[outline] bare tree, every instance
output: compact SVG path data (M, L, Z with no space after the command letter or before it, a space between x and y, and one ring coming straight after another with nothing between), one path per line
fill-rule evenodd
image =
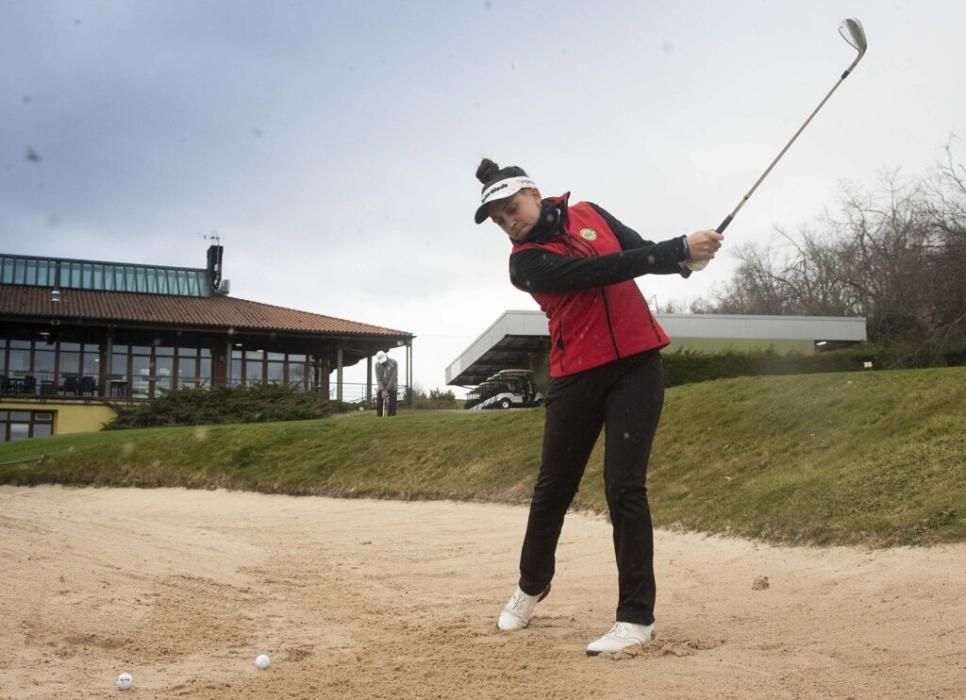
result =
M778 229L778 242L765 246L745 245L736 249L740 264L735 276L709 303L701 300L692 304L693 312L817 315L860 315L867 318L870 339L884 348L886 360L894 366L918 366L966 362L966 171L961 154L966 141L953 135L946 149L947 159L926 179L905 181L895 172L884 176L875 193L847 187L838 218L826 217L821 231L804 228L795 236Z
M934 314L935 328L929 340L935 351L944 353L951 362L966 363L966 164L962 161L966 155L966 139L953 133L946 147L946 159L938 167L930 183L929 205L927 210L936 250L932 263L932 291L935 302Z

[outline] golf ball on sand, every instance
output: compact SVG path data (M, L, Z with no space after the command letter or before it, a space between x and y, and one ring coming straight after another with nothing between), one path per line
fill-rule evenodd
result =
M260 669L265 669L269 667L271 660L269 656L264 654L260 654L255 660L255 665Z
M133 676L129 673L125 672L119 675L116 681L116 685L118 689L123 690L129 689L133 686L134 682Z

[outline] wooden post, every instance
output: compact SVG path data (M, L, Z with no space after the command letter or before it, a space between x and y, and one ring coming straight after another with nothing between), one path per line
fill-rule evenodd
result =
M337 348L337 384L336 397L339 402L342 402L343 398L343 343L340 341Z
M109 327L105 330L104 339L104 343L101 349L98 371L98 377L99 395L105 397L109 397L109 378L111 375L111 367L113 351L113 341L114 333L113 328Z
M407 375L407 383L409 396L409 400L408 404L411 409L414 405L415 396L414 398L412 362L412 346L411 339L408 339L406 343Z
M372 376L373 372L372 359L371 355L367 357L367 372L366 387L365 404L367 408L372 399L373 396L372 391Z

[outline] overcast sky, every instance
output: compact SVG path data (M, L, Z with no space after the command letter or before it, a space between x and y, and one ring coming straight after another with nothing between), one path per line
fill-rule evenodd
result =
M573 201L596 201L651 241L713 227L729 212L856 55L835 31L844 16L860 17L869 39L869 53L730 226L727 242L770 240L776 225L793 231L837 209L844 182L872 189L884 170L919 176L940 160L951 132L966 133L966 104L961 87L966 57L966 4L962 0L719 2L473 0L304 2L273 0L0 0L0 252L204 267L207 234L217 230L225 247L225 272L234 296L413 332L415 381L427 389L445 385L444 368L505 310L538 308L507 282L508 241L495 225L471 222L480 191L473 174L481 156L524 167L548 196L571 190ZM693 278L642 278L638 282L650 300L690 302L728 281L735 263L725 255ZM346 378L363 381L357 367Z

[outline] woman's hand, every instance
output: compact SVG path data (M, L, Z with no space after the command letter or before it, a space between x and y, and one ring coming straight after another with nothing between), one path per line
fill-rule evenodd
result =
M687 240L691 255L690 260L696 262L707 261L714 258L716 253L720 248L723 235L713 230L702 230L689 235Z
M691 256L689 260L680 263L681 266L693 271L699 271L704 269L720 247L723 235L713 230L702 230L692 234L687 238Z

